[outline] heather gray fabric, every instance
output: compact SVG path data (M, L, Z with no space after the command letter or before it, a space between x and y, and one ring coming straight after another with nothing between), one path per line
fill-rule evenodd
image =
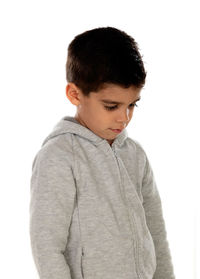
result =
M126 128L118 135L112 145L105 140L77 122L75 118L70 116L65 116L55 125L53 130L43 142L33 161L30 194L30 237L33 257L40 279L175 279L163 216L161 202L151 166L144 150L139 142L128 137Z

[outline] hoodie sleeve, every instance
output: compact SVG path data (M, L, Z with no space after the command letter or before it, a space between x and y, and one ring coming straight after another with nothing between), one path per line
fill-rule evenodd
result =
M153 279L175 279L173 267L171 259L170 251L168 242L167 238L167 234L163 217L162 207L161 200L157 187L152 168L146 155L145 154L146 159L146 163L145 167L143 180L142 185L143 205L145 212L147 224L148 227L153 239L156 253L157 266L154 274Z
M48 144L40 150L34 160L32 167L30 210L30 234L32 253L34 260L40 279L71 279L69 266L66 261L63 254L67 243L69 227L74 207L75 191L75 184L71 167L68 162L69 158L57 147Z

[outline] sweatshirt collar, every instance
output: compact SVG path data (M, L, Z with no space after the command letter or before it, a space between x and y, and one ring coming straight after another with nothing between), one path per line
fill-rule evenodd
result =
M69 116L65 116L60 119L60 120L53 128L52 132L46 137L42 144L43 145L50 139L59 135L68 133L75 134L76 134L90 141L95 145L98 146L102 146L107 143L107 146L111 147L107 140L102 138L91 131L91 130L84 126L79 123L75 118L76 117ZM115 146L121 147L128 135L126 128L120 134L118 134L112 144L112 147Z

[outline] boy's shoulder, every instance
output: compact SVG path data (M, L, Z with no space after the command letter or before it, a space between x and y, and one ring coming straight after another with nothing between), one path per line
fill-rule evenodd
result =
M138 140L128 137L127 138L128 146L134 149L135 152L141 156L146 157L146 152L143 146Z
M149 157L149 155L145 150L142 144L137 140L131 138L127 138L128 141L134 146L136 151L137 157L141 163L144 167L145 171L146 174L147 172L147 171L152 175L154 175L154 172L152 167L152 163L150 162L151 160Z
M62 162L66 164L66 163L70 166L72 165L74 160L73 153L73 149L72 142L70 134L66 133L67 134L62 134L48 139L46 138L43 142L40 148L36 153L32 164L32 170L34 166L36 161L42 163L48 163L53 162L55 163L59 161L59 163Z

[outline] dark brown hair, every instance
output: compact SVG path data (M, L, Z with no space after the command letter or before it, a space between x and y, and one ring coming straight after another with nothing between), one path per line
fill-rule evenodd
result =
M85 32L76 36L71 42L68 47L68 53L66 65L66 78L68 82L72 82L79 88L85 96L89 96L89 92L97 92L109 83L115 84L127 88L134 85L137 88L142 88L145 83L146 73L142 59L142 57L139 52L138 45L134 39L123 31L120 30L113 27L99 27Z

